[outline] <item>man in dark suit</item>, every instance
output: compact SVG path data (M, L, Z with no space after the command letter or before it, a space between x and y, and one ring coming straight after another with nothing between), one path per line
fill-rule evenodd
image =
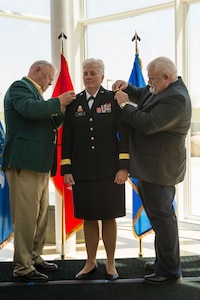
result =
M156 258L154 263L146 263L145 268L146 271L151 271L152 274L145 276L145 282L154 283L165 283L180 280L182 275L180 262L178 230L176 217L173 206L173 201L175 194L175 185L184 180L186 166L186 158L185 139L190 126L191 116L191 101L186 87L181 78L177 76L177 71L176 67L172 61L165 57L159 57L148 64L147 68L148 74L148 85L143 88L138 88L120 80L116 81L113 85L113 90L116 92L115 97L122 110L122 119L124 123L130 126L131 134L131 147L130 156L131 164L130 171L132 177L138 178L139 182L139 193L144 207L150 220L155 233L155 246Z
M2 168L5 172L8 180L14 235L14 268L13 275L15 279L38 281L48 281L48 276L38 271L44 271L55 270L58 268L56 264L44 261L41 256L45 241L47 225L48 209L48 198L49 194L48 190L49 176L55 174L55 163L54 163L56 143L57 129L62 123L66 105L72 102L76 94L72 91L65 93L56 98L52 98L47 101L44 100L42 95L53 82L55 73L55 69L53 65L45 61L37 61L31 66L27 77L13 83L9 88L5 96L4 103L4 109L6 129L5 146L4 145Z

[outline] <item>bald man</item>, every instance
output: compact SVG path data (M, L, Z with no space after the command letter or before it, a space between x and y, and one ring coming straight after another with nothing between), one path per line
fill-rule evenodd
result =
M52 98L45 101L42 94L52 85L56 71L53 65L46 61L41 60L33 63L29 70L28 75L20 80L16 81L11 85L6 93L4 100L4 108L6 131L5 144L3 154L2 168L5 172L8 180L9 188L11 209L14 233L14 268L13 273L14 279L26 281L35 281L39 282L48 280L48 276L42 272L58 270L56 263L49 263L43 260L41 256L45 242L48 217L48 204L49 193L48 189L49 177L55 174L56 169L54 160L56 146L57 130L63 121L63 116L66 105L70 104L75 98L75 93L72 91L65 93L56 98Z

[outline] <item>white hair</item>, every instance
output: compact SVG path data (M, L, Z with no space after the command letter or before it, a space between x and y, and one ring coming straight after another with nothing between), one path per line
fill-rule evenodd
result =
M157 58L151 61L147 66L147 70L150 70L148 69L153 68L156 72L164 74L167 74L173 76L177 76L177 69L173 61L172 61L167 57L157 57Z
M83 63L83 69L88 65L93 65L98 68L100 74L104 75L104 64L102 60L101 59L89 58L90 59L86 59Z

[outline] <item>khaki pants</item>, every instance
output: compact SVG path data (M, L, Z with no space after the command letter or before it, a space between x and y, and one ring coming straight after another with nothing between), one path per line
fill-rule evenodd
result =
M13 275L16 276L22 276L34 270L34 264L38 264L42 262L41 256L45 242L46 231L48 220L48 206L49 192L48 188L49 180L49 174L45 173L41 173L23 169L20 170L14 167L10 167L6 172L9 188L11 210L14 230L14 266L15 264Z

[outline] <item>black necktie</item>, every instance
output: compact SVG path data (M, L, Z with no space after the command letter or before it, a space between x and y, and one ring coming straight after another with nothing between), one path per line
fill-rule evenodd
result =
M87 101L88 102L88 106L90 110L91 109L94 102L94 99L96 99L92 96L90 96Z

